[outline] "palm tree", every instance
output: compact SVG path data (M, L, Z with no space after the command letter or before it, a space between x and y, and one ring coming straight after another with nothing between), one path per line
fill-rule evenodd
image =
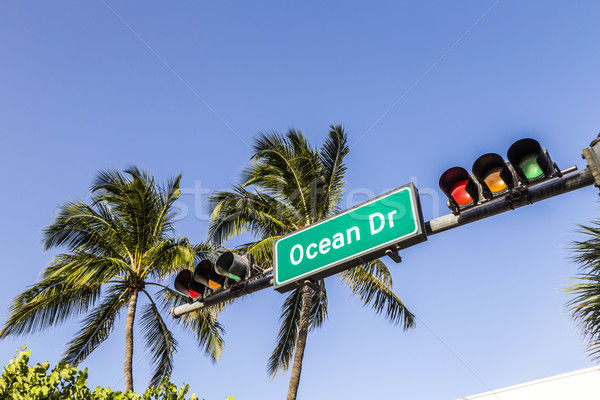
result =
M567 287L567 291L575 296L567 304L572 317L579 326L583 334L587 339L590 356L596 361L600 360L600 220L595 220L588 226L580 225L580 233L586 236L586 240L574 242L572 246L574 253L573 259L579 266L579 274L573 278L574 283Z
M220 245L228 239L247 232L253 234L258 240L239 247L240 251L251 253L261 266L273 265L273 243L277 238L337 213L344 189L346 168L344 160L349 151L346 134L341 126L331 126L328 136L319 150L311 147L304 135L298 130L289 130L285 136L275 132L260 134L255 141L251 164L243 171L241 184L233 187L231 191L215 192L209 200L212 211L209 237L215 245ZM319 281L320 290L314 291L306 284L290 292L283 304L277 345L268 361L268 371L272 378L279 371L288 369L293 355L294 357L287 399L296 399L308 331L321 326L327 316L327 296L324 281ZM401 323L405 329L414 326L414 317L393 292L391 275L385 264L379 259L366 264L358 266L343 272L339 275L350 291L378 313L383 313L388 320L396 324Z
M126 390L133 390L132 360L133 356L133 329L140 301L145 300L141 307L140 324L146 347L150 350L153 373L150 384L156 386L171 373L177 344L162 315L170 306L186 302L184 298L160 282L183 266L191 266L197 251L207 250L205 246L193 248L185 238L172 238L174 210L173 203L179 196L181 175L169 180L164 187L159 186L148 173L133 166L121 173L117 171L100 171L91 188L91 205L80 201L68 202L60 206L53 223L43 230L44 249L64 247L69 251L55 257L49 266L43 270L40 282L30 287L14 299L10 306L10 315L0 334L0 338L24 335L49 328L76 316L84 316L81 328L67 346L63 359L74 366L80 363L109 336L120 312L127 308L124 373ZM223 348L222 328L215 319L217 309L188 315L178 320L181 327L194 335L199 346L215 361Z

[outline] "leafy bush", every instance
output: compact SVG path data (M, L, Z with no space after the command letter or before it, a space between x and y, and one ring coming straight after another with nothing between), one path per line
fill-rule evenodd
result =
M172 383L165 380L157 387L150 387L141 395L131 391L122 392L118 391L113 392L110 387L106 388L98 387L93 391L86 386L88 374L87 368L81 371L71 367L63 361L56 365L49 373L50 365L48 361L36 365L32 367L28 365L31 352L25 349L18 349L17 354L3 370L0 379L0 399L57 400L69 399L82 400L186 400L186 395L189 389L189 385L184 385L179 389ZM193 395L187 400L197 400L197 396Z

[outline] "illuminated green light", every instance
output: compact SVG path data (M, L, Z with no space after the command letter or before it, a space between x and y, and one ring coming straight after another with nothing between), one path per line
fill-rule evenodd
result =
M228 272L229 278L236 280L240 280L241 278L233 274L229 273Z
M527 179L534 179L540 177L543 173L542 169L537 162L537 153L533 153L525 156L520 160L519 166L522 170L524 174Z

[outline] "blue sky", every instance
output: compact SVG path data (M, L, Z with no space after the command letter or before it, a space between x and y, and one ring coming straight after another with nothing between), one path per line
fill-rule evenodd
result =
M316 144L320 144L330 124L343 123L350 136L346 206L350 206L412 181L420 189L425 220L449 213L437 181L444 170L456 164L468 168L479 155L492 151L504 155L512 142L523 137L537 138L561 167L586 167L579 154L600 131L600 50L597 2L522 1L338 2L153 2L110 1L4 2L0 14L0 136L0 172L2 179L0 247L4 277L0 284L0 318L6 320L8 303L37 277L58 251L42 252L40 233L63 201L89 198L88 189L98 169L124 168L133 163L145 167L161 179L183 172L178 233L198 243L206 238L205 193L235 184L251 153L249 147L257 132L298 127ZM432 237L427 241L404 251L402 264L390 263L396 291L417 317L417 328L404 332L360 305L334 277L328 279L330 305L329 322L309 335L299 395L303 399L372 398L451 399L591 366L582 339L563 306L568 299L563 289L577 269L569 260L569 243L578 238L576 225L598 216L597 189L590 187ZM220 319L227 329L225 354L213 366L181 331L173 381L188 383L201 399L280 399L287 390L289 373L268 380L266 361L274 346L283 295L267 289L229 307ZM124 317L112 336L81 365L90 368L90 384L123 389ZM57 362L78 325L75 320L47 332L0 342L1 363L5 365L19 347L27 342L34 361ZM141 344L135 350L135 387L142 391L151 376Z

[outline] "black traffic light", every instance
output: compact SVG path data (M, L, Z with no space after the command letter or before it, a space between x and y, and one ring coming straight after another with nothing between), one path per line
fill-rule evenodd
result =
M231 279L235 281L239 281L247 278L251 276L252 266L252 260L250 256L241 256L232 252L224 252L216 261L215 269L218 274Z
M439 183L440 188L447 196L449 200L448 204L450 209L457 213L463 209L469 208L477 204L480 201L479 188L475 181L465 169L461 167L452 167L444 172L440 178Z
M519 140L511 145L507 153L508 163L499 154L489 153L481 156L472 164L472 175L462 167L453 167L445 171L440 178L439 185L448 198L448 205L454 214L458 214L462 211L502 196L513 195L521 195L526 187L561 175L557 165L552 162L546 149L542 148L536 140L528 138Z
M482 189L483 195L487 200L504 194L515 187L515 183L516 179L513 178L513 173L508 165L500 155L493 153L489 153L481 156L475 161L472 167L473 174L477 179Z
M194 270L193 279L196 281L213 290L217 289L223 286L226 281L226 277L220 274L216 271L215 266L212 261L208 260L203 260L198 263Z
M554 177L558 169L552 161L546 149L543 149L537 141L533 139L522 139L512 144L508 151L507 156L514 169L521 179L527 184L534 183Z
M193 279L193 274L191 270L185 269L178 273L175 279L174 286L177 291L194 299L202 296L205 292L206 287Z

